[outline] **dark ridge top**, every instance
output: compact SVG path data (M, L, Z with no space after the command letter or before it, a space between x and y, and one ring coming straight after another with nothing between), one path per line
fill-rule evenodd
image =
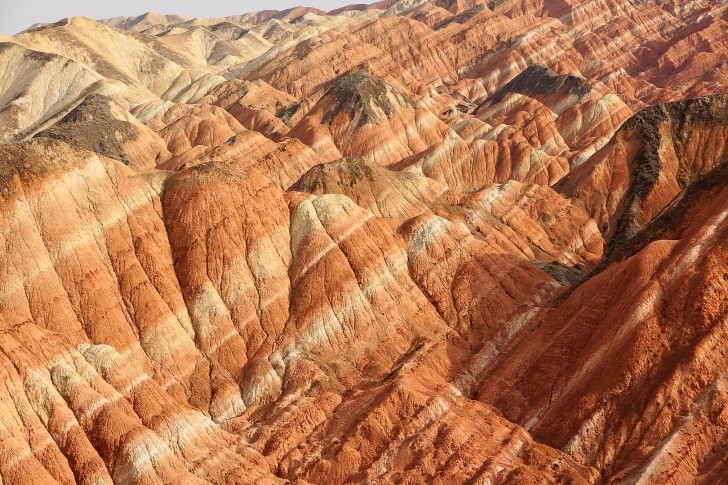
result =
M119 120L111 114L111 104L113 101L109 97L98 94L89 94L82 102L53 126L58 126L66 124L73 124L91 122L102 123L106 123Z
M658 127L653 123L671 122L673 128L672 132L680 144L686 140L688 126L698 123L728 123L728 94L721 95L705 96L656 105L644 109L634 115L625 122L619 131L635 129L652 130Z
M695 124L710 124L715 123L728 125L728 94L718 96L702 97L653 106L640 111L625 122L615 135L616 138L625 132L637 131L641 134L643 146L635 159L631 168L632 176L625 204L625 210L616 225L616 230L609 244L608 253L622 247L645 225L640 215L640 206L657 183L662 169L659 156L660 146L664 143L673 143L678 159L682 159L682 147L689 137L688 129ZM689 174L681 164L677 180L683 188L699 174ZM659 127L664 124L670 124L671 139L664 141Z
M64 174L73 168L81 166L88 158L89 152L61 141L47 138L35 138L16 143L0 144L0 193L0 197L5 196L12 190L12 182L14 178L27 181L44 177L48 173Z
M304 100L297 102L290 105L285 106L281 112L276 115L283 121L285 125L289 127L293 126L292 117L296 114L300 107L303 101Z
M574 95L580 98L589 94L593 88L582 78L572 75L560 75L542 64L535 64L530 66L519 74L500 89L494 95L490 100L491 104L499 102L509 93L518 93L527 95L542 94L561 94L565 96Z
M546 273L559 283L562 286L571 286L580 282L584 276L584 273L580 265L568 266L558 261L553 261L550 263L542 263L537 261L533 261L533 264Z
M452 17L442 22L434 27L434 30L438 30L444 28L453 23L463 24L470 20L476 15L481 12L485 9L484 5L479 4Z
M36 32L52 28L65 26L69 24L69 18L65 18L53 23L46 23L34 25L19 33L27 33Z
M36 134L34 138L48 138L58 140L93 151L126 164L130 162L129 158L124 149L123 140L134 139L137 134L138 130L135 126L114 116L111 111L111 99L103 95L93 94L88 96L75 108L52 126Z
M301 178L292 185L289 190L311 193L316 193L320 191L326 191L326 186L328 181L338 181L341 185L353 186L358 181L362 180L369 181L375 178L375 170L379 169L380 167L360 157L349 157L317 165L308 170Z
M12 42L0 42L0 53L4 51L9 50L15 48L20 48L24 49L24 55L28 58L36 61L45 62L50 62L56 59L63 59L61 56L51 53L40 51L33 50ZM69 58L65 62L72 62Z
M241 38L247 34L250 31L230 22L220 22L209 27L209 30L216 33L220 33L231 32L235 34L230 37L230 40L236 40Z
M395 107L389 98L388 93L392 92L405 103L414 106L414 102L403 96L379 77L372 75L365 71L361 70L339 77L333 81L328 93L338 99L337 108L328 112L324 118L324 123L330 123L335 115L342 111L348 112L352 119L357 119L358 125L369 123L382 123L381 115L371 107L375 106L382 110L388 120L395 113Z

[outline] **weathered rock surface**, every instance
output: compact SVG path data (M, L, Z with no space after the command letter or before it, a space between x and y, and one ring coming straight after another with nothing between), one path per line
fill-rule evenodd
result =
M503 357L484 372L500 376L497 380L483 381L477 394L479 399L497 406L510 419L525 426L537 438L568 453L581 464L598 468L603 475L617 481L648 483L665 481L710 483L723 480L726 474L724 438L726 432L723 378L726 277L725 242L726 163L693 184L682 201L674 204L639 233L633 249L576 288L564 301L535 315L520 339L502 353Z
M363 158L349 158L314 166L289 189L320 195L329 193L346 195L358 205L380 217L395 218L411 218L430 211L430 207L438 206L438 200L447 190L445 186L423 176L410 173L390 171Z
M404 96L383 80L364 71L357 71L335 79L324 95L298 124L287 134L300 139L313 148L326 160L334 159L344 156L361 156L383 165L388 165L425 150L429 146L440 141L449 128L435 117L431 111L417 107L414 101Z
M61 140L73 145L90 150L128 165L143 169L155 168L172 157L164 140L152 130L138 121L118 104L108 97L92 93L68 114L47 129L40 132L34 136Z
M150 13L98 22L80 16L30 28L0 44L0 484L20 483L722 483L728 475L727 407L728 223L728 5L719 1L390 0L331 11L300 7L203 20Z
M694 181L728 159L728 95L691 99L652 107L644 110L628 120L616 133L611 141L583 166L577 169L559 184L559 189L569 196L577 199L600 225L602 232L613 239L613 246L620 246L653 219Z

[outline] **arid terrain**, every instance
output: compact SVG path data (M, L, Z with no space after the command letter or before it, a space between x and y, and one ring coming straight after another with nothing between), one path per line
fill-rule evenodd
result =
M728 3L721 0L389 0L325 12L309 7L220 18L188 18L154 13L106 20L72 17L0 39L0 485L43 484L504 484L649 484L728 483Z

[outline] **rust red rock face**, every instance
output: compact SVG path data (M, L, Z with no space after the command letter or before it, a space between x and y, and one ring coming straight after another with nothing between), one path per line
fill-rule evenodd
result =
M0 484L359 483L724 483L728 474L728 262L728 6L719 0L673 1L389 0L326 12L307 7L207 19L154 14L95 21L80 16L33 28L0 42Z

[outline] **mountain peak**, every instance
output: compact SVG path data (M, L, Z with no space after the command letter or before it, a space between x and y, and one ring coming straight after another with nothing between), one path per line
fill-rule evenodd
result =
M0 484L93 483L157 484L570 483L725 483L728 470L728 7L724 0L386 0L325 11L306 7L198 19L153 12L98 21L74 16L0 41Z
M592 92L592 88L585 79L571 74L561 75L544 65L540 64L532 64L506 84L492 96L491 103L500 102L508 93L515 93L531 95L537 94L546 95L558 94L564 96L572 95L581 98Z
M380 123L391 117L399 106L414 105L413 101L401 95L397 90L380 78L364 70L358 70L339 77L332 82L328 91L337 101L335 110L331 111L326 119L331 119L337 112L346 112L353 117L358 117L361 123Z

